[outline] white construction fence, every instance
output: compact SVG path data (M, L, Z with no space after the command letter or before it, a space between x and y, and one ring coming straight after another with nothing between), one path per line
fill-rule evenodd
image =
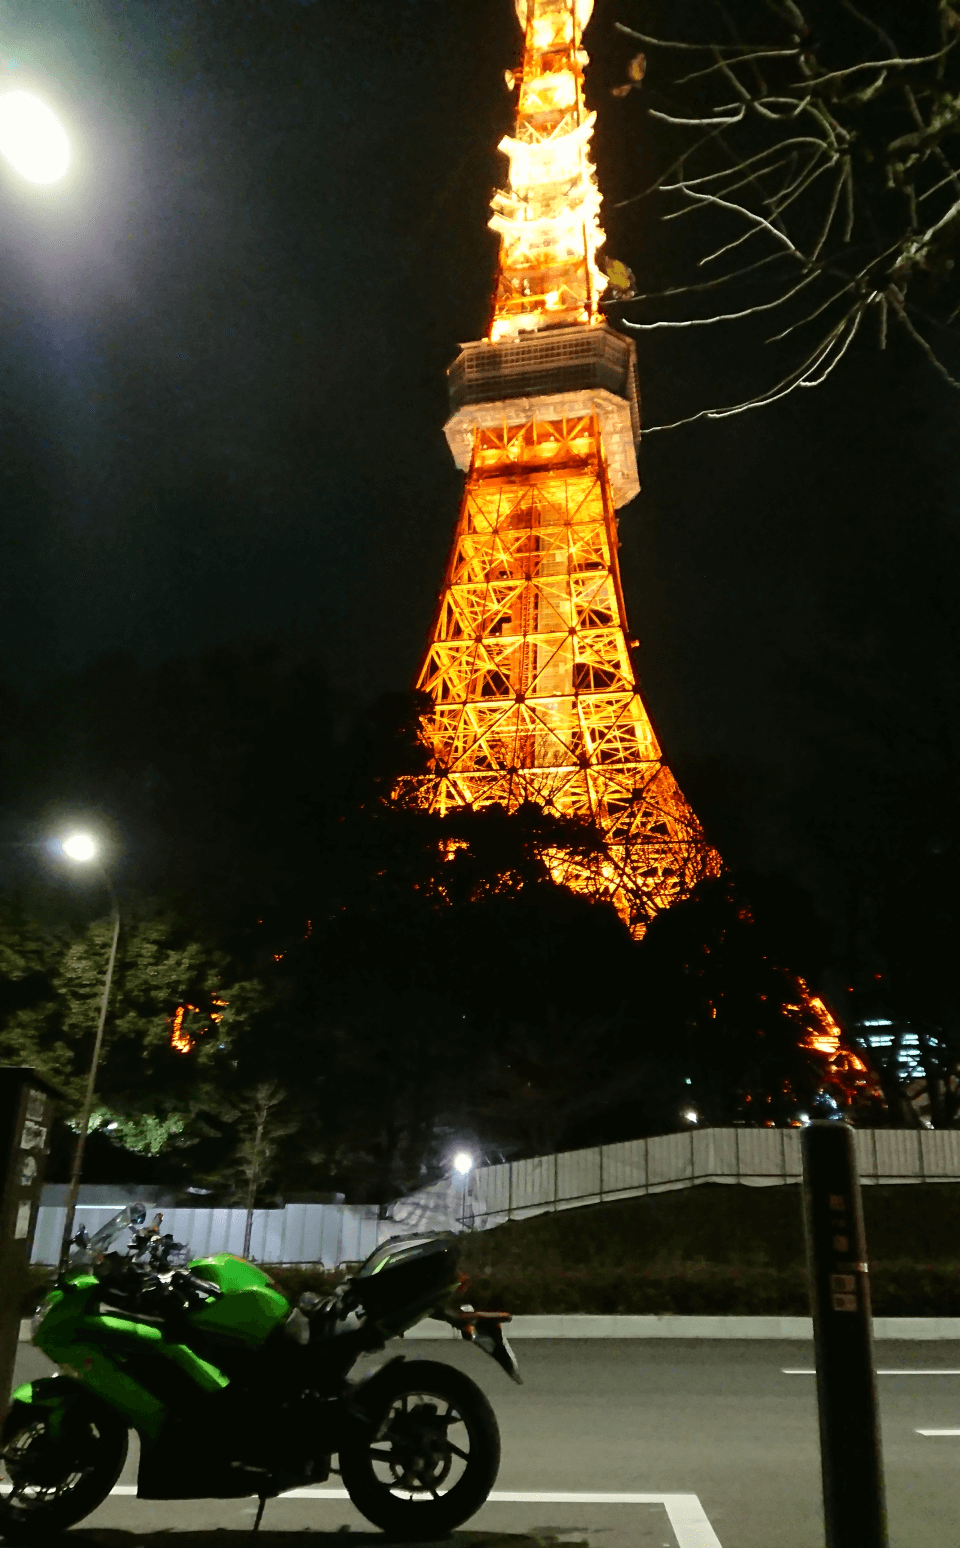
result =
M399 1231L396 1222L380 1219L377 1205L290 1204L284 1208L254 1210L250 1254L255 1261L270 1263L320 1262L329 1267L365 1259L383 1239ZM183 1208L162 1206L162 1230L189 1248L194 1259L218 1252L242 1253L246 1223L246 1210L210 1207ZM32 1256L34 1263L54 1264L58 1258L65 1222L65 1207L40 1206ZM75 1223L85 1225L90 1236L124 1205L126 1198L110 1204L79 1205ZM147 1203L148 1220L156 1207Z
M409 1230L448 1225L482 1229L547 1212L642 1195L668 1192L707 1183L770 1187L801 1182L800 1129L732 1128L695 1130L477 1168L464 1186L443 1182L403 1199L390 1208L395 1220ZM863 1129L854 1131L858 1161L863 1185L960 1182L960 1130Z
M376 1205L302 1204L254 1211L250 1252L255 1261L271 1263L321 1262L329 1267L362 1260L389 1236L414 1231L484 1229L512 1220L624 1198L672 1191L708 1183L758 1187L797 1184L801 1179L800 1130L733 1128L694 1130L476 1168L464 1179L445 1180L395 1202L384 1219ZM960 1130L856 1129L857 1154L863 1185L960 1182ZM247 1216L244 1209L163 1207L163 1230L190 1247L194 1258L221 1251L241 1253ZM40 1206L32 1261L44 1264L56 1262L65 1219L64 1207ZM129 1189L125 1198L112 1204L80 1205L76 1218L91 1234L127 1200Z

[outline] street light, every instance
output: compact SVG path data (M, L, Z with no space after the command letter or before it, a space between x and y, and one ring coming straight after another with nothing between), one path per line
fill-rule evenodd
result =
M465 1150L455 1152L452 1158L453 1177L450 1183L452 1201L460 1200L460 1208L459 1219L464 1229L472 1231L474 1218L471 1200L471 1176L475 1163L473 1155Z
M95 858L98 852L96 843L89 835L82 833L77 833L63 840L61 847L64 854L73 861L85 863Z
M77 864L95 863L109 894L112 905L113 927L112 941L100 1009L98 1025L79 1124L67 1201L65 1222L60 1255L60 1267L66 1263L72 1238L86 1142L95 1091L95 1086L120 930L120 917L118 900L110 879L97 861L99 846L89 834L78 832L68 836L61 844L62 853Z
M37 184L50 184L60 180L67 170L71 159L70 143L62 124L50 108L42 101L28 92L18 90L0 94L0 152L23 178Z

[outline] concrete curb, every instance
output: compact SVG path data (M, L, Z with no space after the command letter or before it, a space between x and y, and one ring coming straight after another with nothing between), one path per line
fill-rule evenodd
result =
M800 1317L724 1316L681 1316L665 1314L644 1316L616 1315L519 1315L506 1327L510 1339L669 1339L812 1340L812 1319ZM874 1318L873 1329L876 1340L960 1340L960 1318ZM419 1324L404 1336L410 1340L460 1339L456 1330L428 1320ZM20 1327L20 1341L29 1341L30 1322L24 1319Z
M517 1315L505 1329L510 1339L682 1339L755 1338L812 1339L810 1318L745 1317L700 1317L671 1315L605 1315L563 1314L559 1315ZM459 1338L459 1332L425 1320L404 1336L409 1339L434 1339Z
M812 1340L811 1318L797 1317L730 1316L682 1316L666 1314L649 1316L611 1315L517 1315L506 1329L509 1339L589 1339L626 1339L645 1338L668 1339ZM873 1326L876 1340L960 1340L960 1318L875 1318ZM455 1330L427 1321L419 1324L405 1336L409 1339L442 1339L459 1336Z

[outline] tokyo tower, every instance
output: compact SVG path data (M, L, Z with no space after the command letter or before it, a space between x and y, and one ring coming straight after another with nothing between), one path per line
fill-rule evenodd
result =
M608 282L595 257L605 238L599 220L601 200L589 151L595 116L584 105L582 37L594 0L514 0L525 39L522 66L506 78L518 95L515 131L499 145L509 160L507 187L493 196L491 226L501 237L498 281L488 338L464 345L449 371L451 414L444 429L457 464L468 476L438 608L417 685L431 700L422 728L432 755L430 772L417 783L418 802L438 813L497 804L512 811L528 801L557 816L591 821L604 839L599 867L559 849L544 856L556 881L609 898L638 936L655 914L681 900L704 877L720 875L722 864L665 763L634 673L618 560L617 510L640 492L636 456L640 427L634 343L607 326L597 303ZM841 1043L841 1030L824 1002L788 970L798 1042L822 1059L826 1079L847 1101L875 1084L861 1060Z
M422 727L432 754L432 772L419 785L418 800L436 812L495 803L512 810L528 801L559 817L591 820L605 841L600 865L589 872L559 850L546 858L557 881L607 895L637 933L654 914L685 896L699 879L719 872L720 863L666 764L638 689L618 565L617 510L639 493L636 453L640 430L634 344L607 326L597 303L608 282L595 257L605 238L599 222L601 200L589 154L595 115L584 107L582 34L594 0L515 0L525 42L521 69L506 78L518 95L515 130L499 146L510 161L506 187L493 197L491 227L500 234L499 274L489 337L464 345L449 372L451 414L445 430L455 461L468 475L440 601L417 685L432 701Z

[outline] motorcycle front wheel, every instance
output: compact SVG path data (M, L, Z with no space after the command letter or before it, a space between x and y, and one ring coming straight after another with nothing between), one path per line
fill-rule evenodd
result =
M126 1426L96 1405L80 1402L70 1406L55 1436L52 1432L53 1415L49 1407L15 1403L4 1424L0 1449L0 1539L16 1543L50 1543L51 1537L85 1518L108 1496L121 1473L127 1454L128 1436Z
M399 1363L391 1374L391 1383L380 1390L380 1410L367 1437L352 1443L339 1454L341 1478L355 1507L370 1521L397 1539L431 1541L459 1526L482 1506L491 1491L499 1469L500 1440L496 1417L483 1391L465 1375L439 1362L419 1361Z

